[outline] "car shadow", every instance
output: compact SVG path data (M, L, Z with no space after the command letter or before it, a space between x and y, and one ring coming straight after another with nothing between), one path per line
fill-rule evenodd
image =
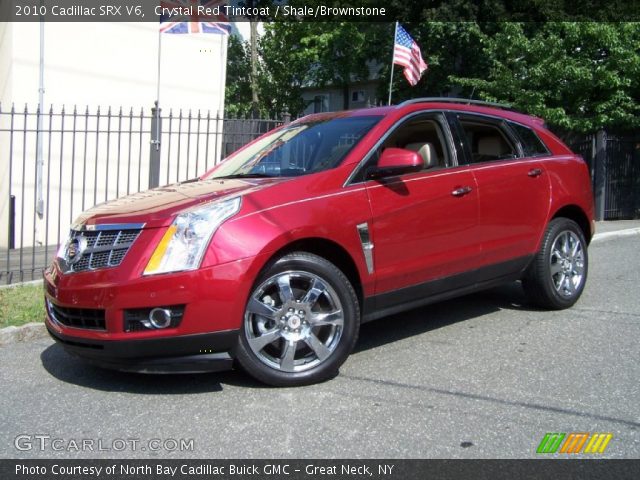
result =
M535 308L528 306L520 282L515 282L442 302L435 303L366 323L361 326L359 339L353 352L360 352L375 348L410 337L469 320L502 310L535 310Z
M46 348L40 355L42 365L48 373L59 380L72 385L108 392L122 392L146 395L196 394L221 392L225 385L236 386L244 388L271 388L257 381L239 369L226 372L191 374L169 374L165 375L141 374L103 369L91 365L67 353L59 344L55 343ZM520 284L513 283L478 293L418 308L362 325L359 339L353 352L361 352L403 339L492 313L502 309L521 310L528 310Z
M147 395L195 394L219 392L223 390L223 384L232 384L248 387L261 387L262 385L254 380L243 372L237 371L190 374L164 374L158 375L123 372L95 367L76 357L66 352L62 346L56 343L46 348L40 355L42 365L49 374L61 381L86 388L108 392L122 392Z

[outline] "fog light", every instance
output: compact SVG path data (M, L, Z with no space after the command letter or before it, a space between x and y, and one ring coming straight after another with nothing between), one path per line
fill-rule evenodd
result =
M155 308L150 311L149 315L148 320L149 325L144 325L149 328L151 326L157 329L161 329L166 328L171 325L171 311L168 309L159 308ZM142 322L146 324L148 322Z
M123 311L124 329L125 332L137 332L170 328L177 328L181 323L185 310L185 305L158 305L160 306L132 309L127 309ZM166 323L166 318L167 314L170 318L168 326Z

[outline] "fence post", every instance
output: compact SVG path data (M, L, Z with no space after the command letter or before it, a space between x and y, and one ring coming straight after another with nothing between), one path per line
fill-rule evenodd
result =
M161 121L162 121L160 114L161 110L156 100L152 109L151 128L150 157L149 170L149 188L154 188L159 186L160 172Z
M606 132L603 130L599 130L596 134L596 150L594 172L594 184L595 216L598 221L605 219L606 187L607 166L606 141Z
M15 202L16 198L15 195L10 195L9 208L9 217L8 240L8 249L14 249L15 247ZM7 261L7 270L9 269L9 265Z
M286 124L290 123L291 119L291 114L287 111L286 111L282 113L282 119L284 124Z

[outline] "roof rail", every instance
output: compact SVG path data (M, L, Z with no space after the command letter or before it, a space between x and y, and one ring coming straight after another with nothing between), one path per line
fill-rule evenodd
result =
M450 103L457 103L471 105L489 106L490 107L499 108L509 110L513 109L512 105L478 100L450 97L425 97L421 98L409 99L399 104L398 107L417 103L429 102Z

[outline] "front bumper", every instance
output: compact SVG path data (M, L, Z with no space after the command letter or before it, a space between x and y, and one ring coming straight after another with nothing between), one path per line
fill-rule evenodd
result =
M231 353L237 342L238 330L233 330L211 333L149 339L116 341L92 340L65 335L55 332L47 325L48 332L68 352L85 360L91 364L104 368L130 372L147 373L194 373L220 371L231 369L233 364Z
M100 329L95 325L86 328L64 324L52 317L48 309L45 322L49 333L69 352L101 367L127 371L159 373L217 371L232 367L232 359L243 317L246 300L263 259L258 256L192 271L145 277L133 277L123 267L63 275L55 262L44 272L45 298L56 306L81 312L90 309L104 314ZM131 331L126 329L125 314L128 310L158 307L169 305L184 305L184 313L179 324L168 328Z

